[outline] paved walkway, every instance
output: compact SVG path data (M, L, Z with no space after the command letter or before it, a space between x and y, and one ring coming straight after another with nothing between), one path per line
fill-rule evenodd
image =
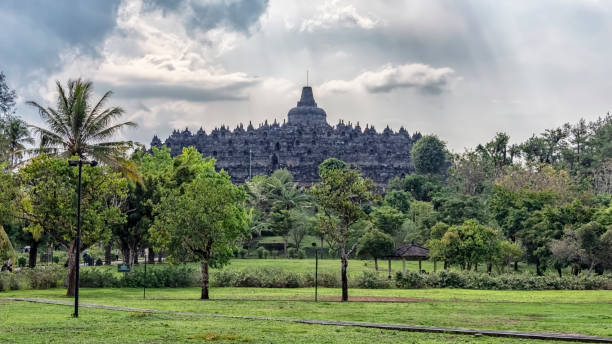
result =
M509 337L527 339L534 339L579 342L600 343L612 343L612 337L603 337L556 333L489 330L456 328L438 327L379 323L348 321L319 320L277 317L251 316L215 314L158 310L128 307L80 303L81 307L104 309L122 311L171 314L189 316L199 316L225 318L233 318L254 320L277 321L293 322L298 323L321 325L346 326L362 327L389 330L420 332L447 333L480 336ZM33 298L0 298L2 300L23 301L49 304L73 306L73 302L67 301Z

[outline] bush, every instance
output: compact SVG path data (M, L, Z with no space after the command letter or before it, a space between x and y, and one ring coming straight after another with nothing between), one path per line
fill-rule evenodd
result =
M274 268L261 268L263 269L244 270L240 271L232 270L228 270L214 271L212 275L212 280L211 285L218 287L249 287L272 288L295 288L307 286L307 278L301 274Z
M33 289L46 289L55 288L62 285L66 277L66 270L60 267L56 266L48 265L50 266L37 266L33 269L26 269L24 272L25 276L27 276L29 283L29 287Z
M304 250L303 249L299 249L297 253L297 258L300 259L304 259L306 258L306 254Z
M248 253L248 250L243 248L240 248L238 251L238 256L243 259L247 257Z
M256 250L257 255L259 259L267 259L269 256L270 252L263 247L258 247Z
M115 276L115 274L105 269L101 269L94 268L90 269L84 269L80 270L79 279L79 283L81 287L98 288L108 288L119 287L121 286L121 282L119 278Z
M550 275L544 276L505 274L497 276L474 272L468 273L463 273L451 271L442 271L436 274L420 274L415 272L397 273L396 278L396 284L398 288L457 288L474 289L497 290L586 290L597 289L612 290L612 275L592 275L566 276L562 278Z
M288 247L287 253L289 258L297 258L297 249L293 247L289 248Z
M178 266L161 265L148 267L146 274L143 266L134 269L129 275L126 275L123 285L127 287L146 287L153 288L176 287L185 287L198 286L200 285L199 280L200 273L196 272L196 270L186 265Z
M387 289L391 287L391 284L389 279L385 277L379 277L376 272L368 271L364 271L361 276L357 277L355 282L355 286L359 288L370 289Z
M17 290L22 289L26 287L24 279L22 274L17 273L13 273L6 271L2 271L4 272L0 272L0 291Z
M18 266L23 268L24 267L25 267L27 263L27 259L24 257L19 257L17 261Z

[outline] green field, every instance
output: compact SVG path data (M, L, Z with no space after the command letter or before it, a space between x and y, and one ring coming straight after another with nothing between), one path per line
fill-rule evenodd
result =
M275 268L298 273L314 273L315 269L315 259L287 259L283 258L271 259L262 259L251 258L247 259L232 259L230 264L221 269L240 270L262 268ZM359 275L366 271L374 271L374 260L352 259L349 260L348 271L349 277ZM340 259L319 259L319 272L327 273L340 274ZM393 259L391 266L391 276L394 277L396 272L402 271L402 260ZM388 261L383 259L379 259L379 274L384 277L388 275ZM418 271L418 261L406 261L406 267L407 271ZM422 261L422 269L428 272L433 272L433 262L429 261ZM531 266L520 264L518 273L533 273ZM100 266L98 267L83 267L83 269L107 269L117 272L117 266ZM197 269L201 266L197 263L187 263ZM443 267L443 263L438 262L437 267L439 272ZM556 275L556 271L550 270L547 273ZM455 267L450 267L451 270L459 270Z
M142 300L142 289L81 289L81 302L174 311L332 320L341 320L452 327L559 332L603 336L612 336L612 291L490 291L443 289L409 290L350 290L350 296L374 300L381 298L396 298L394 302L331 302L339 298L339 289L319 289L319 295L323 302L312 302L313 288L296 289L212 288L212 301L197 301L200 290L196 288L147 290L147 300ZM94 342L97 335L103 336L104 331L96 329L96 318L100 319L99 326L108 327L111 334L119 340L121 331L130 331L130 341L137 341L137 336L144 336L142 342L150 342L176 334L178 341L189 341L189 336L211 332L232 336L240 336L254 342L284 342L288 341L299 342L393 342L397 341L420 342L471 342L476 339L469 336L402 333L351 328L340 328L317 325L303 325L264 321L216 319L205 317L187 318L174 315L154 315L140 317L122 312L82 308L78 329ZM33 333L35 343L49 340L70 341L70 337L59 330L73 327L77 320L69 318L72 308L63 306L8 302L0 308L0 341L25 341L25 333ZM3 292L0 296L34 297L67 300L62 289ZM517 340L485 338L483 342L514 342ZM140 324L152 329L150 334L141 328Z

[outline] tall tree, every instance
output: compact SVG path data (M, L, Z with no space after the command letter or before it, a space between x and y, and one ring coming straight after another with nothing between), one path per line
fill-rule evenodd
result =
M116 167L121 167L125 170L129 170L124 158L126 151L134 146L132 141L110 141L122 128L136 125L132 122L115 123L124 113L123 109L119 107L104 108L112 94L109 90L94 104L91 100L93 90L91 81L78 80L69 80L65 89L58 80L57 85L58 98L56 110L50 107L46 108L33 101L26 102L37 109L47 128L32 125L30 126L40 137L40 147L32 151L36 153L54 154L67 158L77 155L82 159L91 158Z
M209 266L218 267L227 264L232 256L236 241L241 236L248 234L248 218L245 206L246 193L243 188L234 186L231 182L228 174L224 171L216 172L214 168L214 160L204 159L200 157L191 163L195 164L193 179L170 191L155 208L156 217L151 232L152 239L156 242L159 248L166 250L171 261L186 259L192 259L200 262L202 275L202 286L201 299L209 299ZM196 151L192 147L188 150Z
M14 167L23 159L26 148L25 144L34 144L34 140L30 135L27 124L19 118L13 115L9 115L3 118L0 118L0 135L4 143L2 149L3 150L10 167Z
M375 263L375 269L378 273L378 257L386 257L392 255L394 252L395 245L392 237L389 235L377 229L370 229L361 239L357 250L357 254L369 256L373 258Z
M14 113L15 102L16 96L16 92L9 87L6 82L6 77L4 73L0 71L0 116L10 115Z
M415 143L411 150L412 161L417 172L421 174L440 174L443 172L446 162L446 150L445 143L443 142L437 137L433 135L429 135L421 138Z
M68 280L67 296L74 296L75 289L76 254L79 254L96 242L109 240L111 233L108 228L125 220L120 207L126 196L128 182L117 173L112 172L108 168L83 166L81 202L82 206L81 246L77 251L76 242L76 232L77 228L75 212L77 200L76 189L78 171L68 165L67 160L41 155L32 159L26 166L19 170L18 178L21 188L17 197L18 215L28 226L24 229L39 237L44 233L48 234L59 244L66 249L68 260Z
M319 226L329 241L333 243L340 253L341 265L342 295L342 301L348 301L348 282L347 273L348 261L358 244L358 240L349 245L352 234L352 225L366 216L362 206L374 199L375 184L372 180L363 177L360 172L354 169L332 167L319 169L321 181L313 185L309 190L320 210Z

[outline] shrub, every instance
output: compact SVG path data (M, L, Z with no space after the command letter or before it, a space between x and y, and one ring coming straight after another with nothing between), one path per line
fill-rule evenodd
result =
M288 247L287 253L289 258L297 258L297 249L293 247L289 248Z
M364 271L361 276L357 277L355 281L355 286L359 288L372 289L386 289L392 287L389 279L385 277L379 277L377 273L370 271Z
M261 268L263 269L244 270L240 271L230 270L213 271L211 285L219 287L249 287L272 288L294 288L307 286L307 278L301 274L284 270L271 268Z
M25 267L27 263L27 259L24 257L19 257L17 261L19 267Z
M436 274L419 274L415 272L409 272L405 274L399 273L396 276L396 284L398 288L455 288L476 289L499 290L567 290L612 289L612 275L592 275L566 276L562 278L550 275L544 276L505 274L497 276L493 276L482 273L471 272L463 273L451 271L442 271Z
M84 269L80 270L79 279L79 283L81 287L98 288L105 288L120 287L121 285L120 279L111 272L107 270L103 269L91 268L93 269Z
M300 259L304 259L306 258L306 254L304 250L303 249L299 249L297 252L297 258Z
M35 289L46 289L55 288L63 284L63 282L66 276L66 270L60 267L56 266L48 265L50 266L37 266L33 269L28 269L24 270L24 275L27 276L30 288Z
M175 287L181 287L200 286L198 279L199 273L196 273L196 270L186 265L176 266L167 265L155 266L155 265L147 268L146 274L143 266L136 268L128 275L126 275L123 285L127 287L147 287L152 288Z
M270 252L263 247L258 247L256 251L259 259L267 259L269 256Z
M248 250L243 248L240 248L238 251L238 256L243 259L247 257L248 253Z

